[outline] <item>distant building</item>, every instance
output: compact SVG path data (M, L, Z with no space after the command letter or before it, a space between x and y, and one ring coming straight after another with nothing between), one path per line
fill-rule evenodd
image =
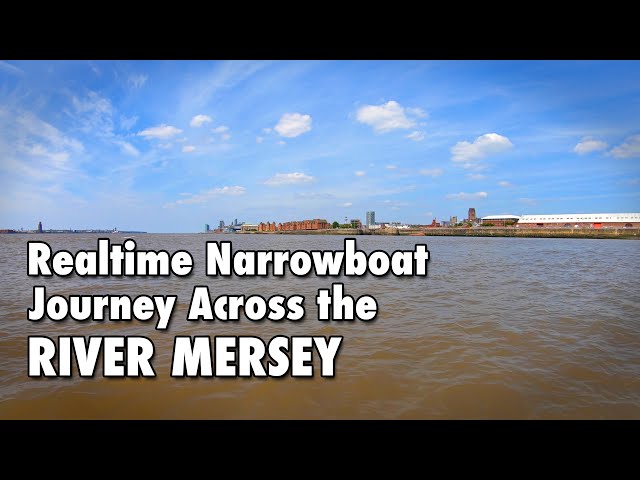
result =
M405 229L409 229L410 228L409 225L405 224L401 222L388 222L386 225L387 228Z
M610 227L625 228L640 228L640 213L596 213L594 214L568 214L524 215L519 218L516 227L539 228L593 228L597 229Z
M224 220L220 220L219 223L219 230L223 230L225 226Z
M358 219L351 219L350 221L351 225L355 228L362 228L362 224L360 220Z
M458 221L457 216L451 216L450 219L450 224L454 225L458 223Z
M244 223L241 227L241 231L245 232L252 231L258 231L258 225L256 224L252 224Z
M209 224L205 224L205 233L208 233L210 231L210 227Z
M366 225L369 229L370 227L376 224L375 219L375 211L367 211L366 214Z
M468 220L473 223L476 223L476 213L475 208L469 208L468 213Z
M519 221L520 217L518 216L507 214L502 215L491 215L482 217L482 224L486 224L490 226L503 227L507 226L512 225Z
M42 223L40 220L38 224L38 230L37 228L38 233L43 233L43 230Z

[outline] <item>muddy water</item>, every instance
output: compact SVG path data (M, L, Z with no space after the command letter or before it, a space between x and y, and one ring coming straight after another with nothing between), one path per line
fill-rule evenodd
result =
M379 303L379 315L373 323L319 323L313 300L319 288L330 288L333 278L286 276L282 278L213 278L204 276L205 240L232 240L234 249L342 249L343 236L197 235L134 235L140 249L190 250L197 265L189 278L31 278L26 275L27 241L45 238L54 249L96 249L97 235L0 235L0 418L474 418L640 418L640 242L613 240L357 236L357 246L365 251L411 249L416 242L427 243L431 254L428 277L343 278L348 295L373 295ZM336 362L337 377L305 379L176 379L169 376L174 335L223 335L259 335L267 340L276 335L344 335L344 341ZM146 335L154 341L156 379L105 379L99 373L92 379L30 379L27 375L27 335ZM48 295L110 294L147 295L177 294L179 298L169 331L156 331L151 323L80 322L28 322L26 310L32 305L32 285L46 285ZM213 297L223 294L305 295L307 316L302 322L189 322L185 321L193 286L207 284ZM112 234L111 241L121 243L126 237Z

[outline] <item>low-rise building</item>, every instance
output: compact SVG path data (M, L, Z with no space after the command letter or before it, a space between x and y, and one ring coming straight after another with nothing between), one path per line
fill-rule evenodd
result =
M518 227L537 228L597 228L640 228L640 213L596 213L592 214L560 214L524 215L520 217L516 226Z
M507 214L501 215L491 215L482 217L482 225L488 226L492 226L501 227L510 226L515 224L519 221L520 217L515 215Z

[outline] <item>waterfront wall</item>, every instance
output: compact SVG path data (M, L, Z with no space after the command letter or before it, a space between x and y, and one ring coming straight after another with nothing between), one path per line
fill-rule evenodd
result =
M417 234L422 233L426 236L466 236L489 237L520 237L543 238L623 238L640 239L640 229L636 228L610 228L606 229L574 228L432 228L434 229L414 230L410 230L407 234Z
M395 229L391 228L374 230L360 229L339 229L284 231L266 232L242 232L246 233L259 234L330 235L375 235L450 236L493 237L519 237L542 238L585 238L604 239L608 238L627 239L640 239L640 228L610 228L604 229L576 228L505 228L493 227L491 228L434 228L412 229Z

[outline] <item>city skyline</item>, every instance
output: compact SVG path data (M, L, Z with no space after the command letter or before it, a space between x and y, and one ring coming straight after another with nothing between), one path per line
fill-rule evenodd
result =
M289 221L302 218L365 219L366 211L374 211L381 220L423 224L456 216L463 219L471 206L479 215L639 211L640 200L640 61L293 61L155 62L141 61L0 61L0 228L34 228L39 221L54 228L110 225L151 232L197 232L205 222L215 226L220 218Z

